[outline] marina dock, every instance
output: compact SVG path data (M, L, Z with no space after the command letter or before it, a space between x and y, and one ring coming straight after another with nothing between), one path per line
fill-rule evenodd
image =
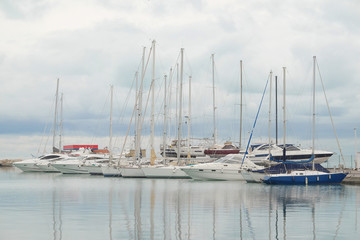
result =
M348 169L344 169L344 172L349 172L349 173L345 179L344 179L342 183L347 184L360 184L360 170Z

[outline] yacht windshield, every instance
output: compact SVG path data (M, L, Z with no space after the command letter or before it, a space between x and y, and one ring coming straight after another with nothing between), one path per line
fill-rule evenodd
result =
M215 161L217 163L228 163L232 164L241 163L242 161L243 155L239 154L231 154L227 155Z
M300 151L300 149L292 144L286 144L285 147L286 145L286 150L289 151ZM279 148L283 148L284 145L282 144L277 146L281 147Z

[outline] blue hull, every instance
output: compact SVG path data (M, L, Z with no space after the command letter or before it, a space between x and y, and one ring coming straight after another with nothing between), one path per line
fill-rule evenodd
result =
M338 184L342 182L343 180L347 175L347 173L327 173L329 174L315 175L308 175L286 176L265 176L263 180L264 183L269 184L274 184L293 185L304 185L331 184Z

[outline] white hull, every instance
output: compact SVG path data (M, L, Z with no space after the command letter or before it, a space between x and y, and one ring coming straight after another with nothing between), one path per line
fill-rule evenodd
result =
M189 169L182 169L184 172L192 178L196 180L221 180L225 181L230 180L236 180L241 181L245 180L242 175L240 170L238 169L195 169L197 168L192 169L188 168Z
M62 173L65 174L87 174L89 173L86 169L82 168L80 164L78 163L69 164L63 163L55 163L51 165Z
M243 176L246 181L246 182L251 183L260 183L262 178L266 175L263 173L261 173L249 171L245 169L241 170L241 172Z
M177 166L149 166L147 167L142 167L142 170L147 178L182 178L180 179L188 178L192 178L189 176Z
M116 166L110 165L104 165L106 166L101 166L101 168L100 168L104 177L121 177L122 175L122 169Z
M241 175L241 170L245 168L258 169L262 169L263 167L258 166L246 158L242 164L243 158L243 154L231 154L214 162L183 167L181 169L188 175L192 178L198 180L234 180L243 181L245 180L242 174Z
M38 163L37 165L42 172L58 172L56 173L60 172L59 170L55 168L48 162L44 162L42 163Z
M121 173L122 177L127 178L145 178L145 175L142 169L143 168L137 167L125 167L121 168Z
M84 165L83 164L82 169L84 169L91 175L103 175L102 166L101 164L94 164L92 165Z
M38 163L34 161L32 162L27 162L24 161L20 162L12 163L14 164L12 165L23 171L24 172L42 172L42 170L35 164Z

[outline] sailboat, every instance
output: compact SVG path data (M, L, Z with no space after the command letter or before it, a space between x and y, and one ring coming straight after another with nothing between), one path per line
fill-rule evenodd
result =
M177 164L173 165L158 165L146 166L142 167L142 171L147 178L190 178L186 173L181 170L180 166L181 145L180 147L181 139L181 130L182 108L182 93L183 71L183 53L185 49L181 48L180 83L180 91L179 98L180 100L179 115L178 138L176 146L177 148ZM189 137L188 140L188 158L190 158L189 147ZM191 77L189 80L190 84L188 85L191 86ZM189 96L191 96L191 90L189 90ZM164 123L166 126L166 117ZM166 115L166 108L164 112ZM164 160L166 163L166 158ZM188 127L191 124L189 123ZM190 121L190 115L189 118ZM165 89L166 91L166 86ZM166 103L166 98L165 101ZM190 105L190 100L189 103Z
M121 172L122 177L127 178L144 178L146 177L143 171L141 166L142 160L140 143L141 141L141 133L143 117L142 106L142 94L143 86L145 71L144 59L145 55L145 48L143 52L142 63L142 68L140 88L136 95L137 95L135 103L135 106L138 106L137 113L137 122L136 126L135 149L135 154L134 158L133 163L125 166L120 166ZM150 50L149 57L151 53L153 57L152 68L152 79L150 88L151 92L151 124L150 149L151 153L150 154L150 158L151 165L153 165L156 157L153 145L154 143L154 107L155 101L154 97L155 71L155 46L156 42L154 39L152 42L152 46Z
M263 177L262 181L267 184L277 184L300 185L329 184L337 184L341 183L348 173L332 173L330 172L319 164L315 164L314 160L315 138L315 79L316 59L316 55L313 58L313 117L313 129L312 152L312 157L308 161L304 161L302 167L294 167L294 163L288 162L284 162L279 168L279 172L273 174L271 173ZM284 155L286 153L284 150Z
M97 173L96 169L98 169L97 167L101 168L101 171L105 178L106 177L119 177L121 176L121 172L118 168L114 163L114 161L112 149L112 122L113 102L113 87L111 84L110 88L111 90L110 111L110 119L109 138L109 161L106 163L96 163L90 164L93 166L88 166L88 168L94 168L95 174Z
M14 166L18 168L24 172L58 172L58 170L54 168L51 167L50 162L53 162L59 160L63 160L68 158L69 157L65 154L60 153L61 147L61 136L60 134L59 148L55 147L56 130L57 122L57 114L58 108L57 110L58 105L59 79L57 79L57 83L56 92L54 121L53 130L53 141L52 152L54 152L50 154L46 154L36 158L28 159L18 162L13 163ZM45 166L42 168L38 167L41 165Z
M214 135L214 139L213 146L207 149L205 149L204 154L209 156L212 158L220 158L225 156L229 154L237 154L240 152L240 148L238 148L229 141L225 142L224 145L221 145L217 144L217 136L216 123L216 119L215 92L215 87L214 66L214 54L211 55L212 63L212 72L213 92L213 113ZM240 135L240 141L241 143L241 133Z

